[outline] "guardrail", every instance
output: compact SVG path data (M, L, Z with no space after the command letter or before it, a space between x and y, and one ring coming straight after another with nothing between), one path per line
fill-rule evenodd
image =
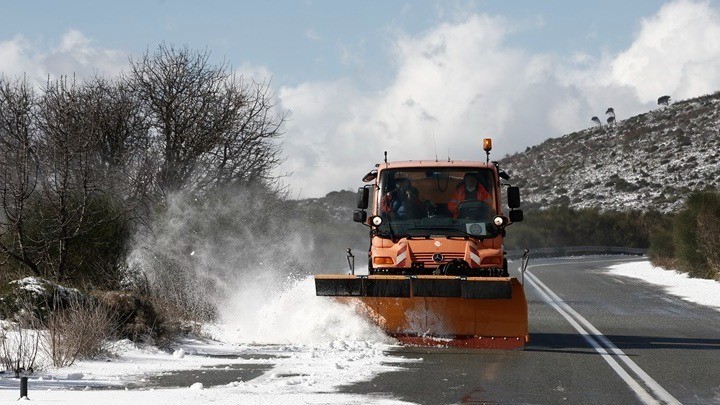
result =
M619 254L636 255L641 256L647 253L647 248L633 248L610 246L574 246L572 247L560 247L542 248L530 249L530 256L535 258L542 257L555 257L583 255L604 254ZM526 250L511 250L507 251L507 258L513 260L520 259Z

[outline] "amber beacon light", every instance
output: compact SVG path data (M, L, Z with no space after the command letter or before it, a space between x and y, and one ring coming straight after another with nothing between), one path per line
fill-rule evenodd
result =
M490 152L492 149L492 139L490 138L484 138L483 141L483 148L486 153L487 158L487 162L489 162L489 158Z
M484 138L483 141L483 148L485 152L489 153L492 149L492 139L490 138Z

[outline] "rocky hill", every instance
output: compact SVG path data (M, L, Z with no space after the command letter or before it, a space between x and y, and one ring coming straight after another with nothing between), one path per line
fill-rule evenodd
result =
M672 211L678 208L689 191L701 189L720 189L720 92L713 94L682 101L609 125L596 126L557 138L548 139L540 145L529 147L523 152L502 158L501 163L512 177L512 182L522 187L524 208L544 208L561 204L575 208L596 207L602 210L615 210L624 211L630 209Z
M633 209L669 212L681 206L686 195L693 190L711 189L720 190L720 91L714 94L682 101L609 125L595 126L557 138L551 138L538 145L529 147L523 152L507 156L499 162L512 177L511 182L522 187L523 208L546 208L556 205L567 205L574 208L596 207L602 210L624 211ZM335 191L322 198L307 199L298 202L306 209L313 208L330 214L334 220L349 223L356 200L355 191Z

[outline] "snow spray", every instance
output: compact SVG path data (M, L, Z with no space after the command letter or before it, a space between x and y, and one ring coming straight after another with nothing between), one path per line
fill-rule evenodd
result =
M136 246L130 257L130 266L142 270L159 290L180 302L210 304L215 311L214 316L235 334L236 340L251 343L285 343L316 345L341 340L391 342L379 329L353 310L326 297L316 297L311 273L321 270L328 271L328 249L337 250L337 262L332 267L344 261L344 247L328 246L326 222L300 213L295 202L282 199L268 190L246 189L227 189L200 198L178 193L169 197L165 209L153 222L150 230L138 235Z

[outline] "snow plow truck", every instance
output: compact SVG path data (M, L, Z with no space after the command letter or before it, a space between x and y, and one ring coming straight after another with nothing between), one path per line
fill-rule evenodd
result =
M349 274L319 274L315 276L316 295L333 297L352 306L366 315L390 335L407 345L446 346L493 349L522 349L528 340L528 310L523 286L517 278L510 276L503 241L508 226L523 219L518 188L508 184L509 177L496 162L490 162L491 139L485 138L482 144L487 156L486 161L419 161L387 162L387 151L384 160L362 178L366 185L358 190L358 207L352 219L370 228L370 246L368 252L368 275L355 274L353 253L348 249ZM504 187L509 210L505 216L501 202Z

